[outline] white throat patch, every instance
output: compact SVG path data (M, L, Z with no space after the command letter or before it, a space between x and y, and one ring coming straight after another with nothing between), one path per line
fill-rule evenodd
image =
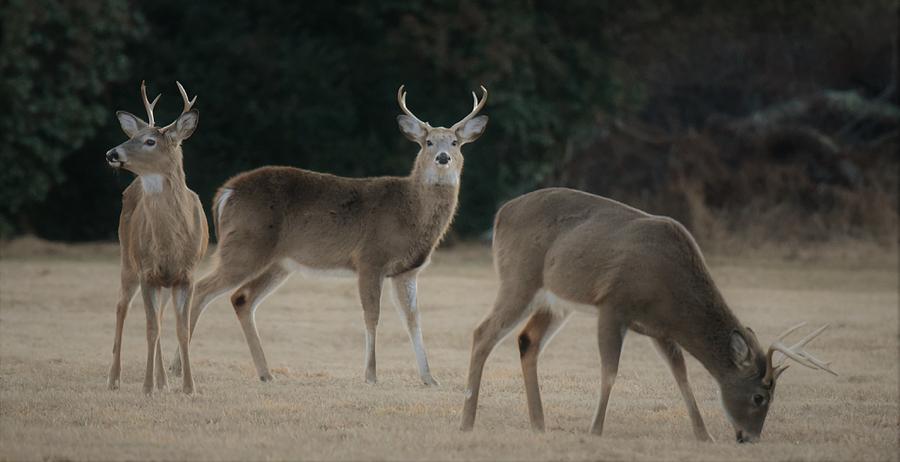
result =
M424 180L426 184L437 185L459 185L459 172L455 170L444 171L432 169L430 169L426 172Z
M149 175L144 175L140 176L141 181L144 192L150 194L156 194L162 192L163 188L164 180L162 175L154 174Z

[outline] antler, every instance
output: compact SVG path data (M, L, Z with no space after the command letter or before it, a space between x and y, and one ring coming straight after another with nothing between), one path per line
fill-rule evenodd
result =
M485 105L487 100L488 92L482 84L480 87L483 93L483 98L479 101L474 91L472 92L473 100L473 109L468 115L458 122L451 127L451 130L455 130L462 126L476 115Z
M146 90L145 81L142 80L141 87L141 92L144 105L148 116L148 123L150 127L153 127L155 123L153 111L154 108L161 95L162 94L157 95L154 99L152 103L148 101Z
M176 81L177 86L183 100L183 107L182 114L183 114L191 110L197 99L197 95L195 95L193 99L189 99L188 95L185 89L180 82ZM174 127L177 122L177 117L175 122L174 121L165 127L160 130L164 132Z
M834 375L839 375L829 368L829 362L822 361L816 358L802 348L804 346L825 331L829 327L828 323L808 335L795 344L789 347L784 344L782 340L792 333L807 324L804 322L785 330L772 344L769 348L767 355L767 371L763 381L765 383L770 383L776 379L789 365L784 364L786 360L781 361L778 365L775 365L773 359L775 352L779 352L788 358L792 359L800 364L813 369L823 370Z
M404 90L405 85L401 85L398 90L397 97L399 105L402 111L408 116L413 118L419 123L428 127L431 125L427 122L424 122L419 119L407 108L406 101L406 93Z

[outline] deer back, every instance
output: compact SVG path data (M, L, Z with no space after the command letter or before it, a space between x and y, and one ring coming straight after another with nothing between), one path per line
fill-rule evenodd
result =
M456 187L432 187L425 189L405 178L391 177L365 178L347 178L290 167L263 167L234 177L223 185L216 197L214 210L219 240L239 239L246 251L273 260L288 259L313 268L358 270L360 266L384 268L387 277L420 266L427 258L449 225L456 206Z

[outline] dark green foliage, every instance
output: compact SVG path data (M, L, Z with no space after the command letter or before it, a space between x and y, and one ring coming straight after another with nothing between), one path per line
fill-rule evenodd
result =
M105 151L125 140L113 115L119 108L143 116L139 93L140 80L147 79L150 93L164 93L156 112L160 123L169 123L182 107L174 82L179 79L198 100L200 129L185 145L185 168L189 184L208 207L216 188L233 174L264 165L281 164L351 176L406 175L417 149L398 132L396 92L400 84L407 84L409 107L422 119L447 127L470 111L472 91L483 83L491 93L484 113L492 118L484 137L464 149L466 164L455 231L468 236L487 229L499 202L539 186L603 182L601 190L627 190L622 199L662 194L657 186L667 184L667 156L697 157L692 150L653 159L647 172L606 171L600 176L585 168L585 155L599 170L615 164L622 153L596 151L614 118L639 119L663 134L677 135L704 127L711 116L740 117L780 102L830 88L859 89L865 97L876 97L890 80L891 32L896 36L896 0L875 0L859 5L838 1L758 2L670 1L398 1L287 2L271 0L125 2L119 1L8 0L3 4L2 101L8 110L0 114L0 232L35 231L43 237L72 240L114 238L121 192L132 176L112 173L103 160ZM653 185L630 188L626 173L642 173ZM721 162L738 154L737 149L721 149Z
M543 2L494 2L484 5L467 2L329 2L213 1L170 1L136 3L149 26L149 34L125 53L132 63L128 80L109 87L115 96L90 119L103 121L103 132L71 155L66 186L30 218L47 238L112 238L118 198L113 188L96 187L96 182L106 182L102 152L124 140L112 114L120 108L142 115L137 84L147 78L151 93L163 92L156 117L165 123L181 108L173 82L178 79L199 96L200 128L185 147L188 182L208 205L216 187L234 173L268 164L283 164L353 176L407 174L418 148L399 134L395 120L398 109L395 96L400 83L407 85L409 106L422 118L447 127L471 110L471 92L483 83L491 93L485 113L492 118L486 136L464 150L468 154L456 231L466 234L488 228L498 201L535 185L567 143L591 129L594 110L609 107L612 91L601 37L585 18L559 6ZM70 223L60 223L61 210L76 207L85 214ZM71 117L83 111L67 109ZM592 6L594 16L603 8Z
M8 234L24 212L23 208L43 200L51 188L63 179L61 164L64 159L78 149L102 127L108 125L110 111L106 94L109 83L126 77L130 60L123 52L128 42L142 37L143 24L138 15L128 9L127 2L119 0L75 1L29 0L6 0L0 4L2 31L0 98L3 108L0 124L0 234Z

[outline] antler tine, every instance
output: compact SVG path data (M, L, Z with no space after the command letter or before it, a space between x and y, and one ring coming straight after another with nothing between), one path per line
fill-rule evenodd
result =
M782 332L777 338L778 341L782 340L792 333L799 329L807 324L805 321L803 321L792 327Z
M818 367L808 359L805 355L800 352L792 350L779 342L776 343L770 348L783 354L787 357L794 360L802 365L815 369Z
M784 331L778 336L776 341L780 342L782 340L794 332L807 324L805 321L803 321L789 328ZM777 350L770 348L767 356L769 363L774 365L773 355Z
M152 103L148 101L145 82L146 81L142 80L141 87L141 91L143 103L145 107L148 117L148 123L151 128L155 125L153 110L156 104L161 96L161 94L157 95L154 99Z
M180 82L176 81L176 84L183 100L183 107L182 114L186 113L191 110L197 99L197 95L195 95L193 99L190 99L187 92L183 86ZM178 119L177 119L165 127L161 129L164 132L174 127Z
M188 95L185 89L179 81L176 81L176 84L179 90L182 97L184 106L182 113L188 112L192 107L195 103L197 99L197 95L195 95L193 99L189 99Z
M399 106L404 113L408 116L413 118L419 123L423 125L428 125L428 123L422 121L411 112L408 108L406 104L406 97L407 93L404 91L405 85L401 85L398 90L397 97Z
M479 86L483 93L483 96L480 101L479 101L475 92L472 92L473 96L473 108L471 112L461 120L452 126L450 130L455 130L463 125L470 120L482 110L486 103L488 95L487 89L482 85Z
M767 371L763 381L769 381L778 376L787 366L782 363L775 365L773 361L773 356L776 351L795 361L800 364L813 369L823 370L837 376L836 372L829 368L830 362L823 361L818 359L803 349L803 347L817 337L829 327L827 323L806 336L790 347L786 346L782 341L785 337L806 323L802 323L789 329L780 335L778 339L770 347L767 356Z
M791 347L793 349L799 347L804 346L823 332L829 327L829 324L825 324L799 341Z

